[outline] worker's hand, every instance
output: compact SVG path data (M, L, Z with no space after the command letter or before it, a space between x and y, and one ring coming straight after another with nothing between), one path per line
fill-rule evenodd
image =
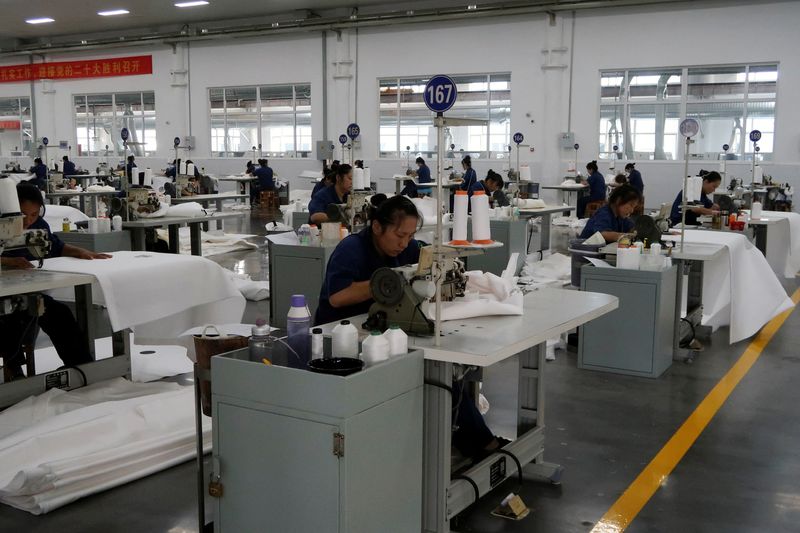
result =
M26 259L22 257L3 257L2 260L2 266L4 267L16 269L33 269L34 265Z
M97 259L108 259L113 257L108 254L94 252L89 250L81 249L78 255L79 260L80 259L92 260Z

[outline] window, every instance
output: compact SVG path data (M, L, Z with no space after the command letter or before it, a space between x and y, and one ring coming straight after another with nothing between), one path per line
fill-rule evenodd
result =
M78 95L74 96L77 154L82 155L123 155L124 148L120 133L123 128L129 129L128 151L134 155L145 156L156 155L156 121L154 92L145 92Z
M602 158L616 157L613 146L630 159L674 160L682 158L683 142L677 131L678 123L687 116L700 121L701 131L692 147L691 158L719 160L723 156L722 145L729 144L728 159L752 159L753 146L748 139L750 130L757 129L763 133L759 145L761 159L771 159L774 140L778 69L776 64L762 65L735 65L670 69L601 71L600 95L599 152Z
M477 158L507 158L510 139L510 119L511 109L510 74L479 74L452 77L457 86L458 98L447 116L476 119L486 121L484 125L448 127L445 131L445 145L449 153L455 152ZM393 78L379 80L379 121L380 157L399 158L419 155L431 158L437 155L437 133L433 123L433 115L424 104L423 93L428 78Z
M213 88L209 90L212 154L222 157L242 157L249 151L260 150L269 157L308 157L312 150L311 99L311 86L307 84L249 87Z
M30 99L26 97L15 97L11 98L0 98L0 156L6 156L17 157L28 154L32 148L32 129Z

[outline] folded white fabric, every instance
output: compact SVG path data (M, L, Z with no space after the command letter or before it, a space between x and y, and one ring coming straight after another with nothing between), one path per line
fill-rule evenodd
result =
M216 232L207 232L201 231L202 253L202 257L208 257L218 255L233 251L254 249L258 249L258 244L251 242L247 240L258 236L251 234L232 234ZM191 255L190 228L186 227L179 228L180 252L182 254ZM168 230L158 228L157 233L158 237L168 242L169 238Z
M575 188L579 188L583 187L583 184L575 182L575 181L571 179L568 179L563 181L560 185L560 186L565 187Z
M519 289L515 288L513 280L502 278L491 273L485 273L478 271L467 272L467 293L478 293L477 296L461 298L451 302L443 302L441 316L442 321L455 320L482 316L505 315L521 315L523 311L523 294ZM435 319L435 306L430 305L427 312L429 318Z
M0 501L33 514L43 514L81 498L140 478L187 460L195 455L195 431L193 389L170 383L135 384L118 378L69 392L55 389L23 401L0 414ZM211 420L203 416L204 443L209 451Z
M273 221L265 225L265 229L270 232L280 231L283 232L293 231L292 225L289 225Z
M436 206L436 200L430 197L426 197L422 198L413 198L412 201L416 207L419 213L424 217L431 217L435 225L436 221L436 215L437 211Z
M244 297L248 300L253 301L261 301L269 298L269 281L253 281L250 276L246 274L238 274L234 272L228 271L230 278Z
M534 282L547 284L552 281L568 280L571 275L571 258L565 255L559 253L555 253L540 261L535 261L539 254L532 254L527 257L525 266L523 268L523 275L532 278Z
M112 193L117 191L114 187L107 185L94 184L87 187L87 192L108 192Z
M180 204L168 206L167 216L182 217L202 217L206 216L206 211L202 206L202 205L196 202L188 202Z
M606 244L604 236L599 232L595 232L594 234L583 242L583 244L588 245L602 245Z
M741 234L729 232L714 232L699 230L686 230L685 235L686 242L725 245L726 251L718 259L705 263L703 282L704 312L703 323L713 327L730 326L730 343L734 343L752 336L771 319L794 305L761 252Z
M241 319L246 302L222 267L207 259L195 256L144 252L114 252L111 259L95 260L83 260L64 257L45 260L44 270L90 274L98 278L93 287L93 298L95 303L106 306L111 324L114 331L155 322L153 328L166 333L173 329L174 333L167 338L173 338L190 327L208 322L229 322ZM182 315L182 319L171 328L162 319Z

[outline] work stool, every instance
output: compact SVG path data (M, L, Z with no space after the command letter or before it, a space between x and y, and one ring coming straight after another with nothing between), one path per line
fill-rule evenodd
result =
M278 195L276 191L261 191L260 193L259 202L260 206L272 209L277 209L279 205L279 200Z
M592 201L587 204L585 209L584 216L586 218L591 218L596 212L598 210L606 204L606 200L595 200L597 201Z

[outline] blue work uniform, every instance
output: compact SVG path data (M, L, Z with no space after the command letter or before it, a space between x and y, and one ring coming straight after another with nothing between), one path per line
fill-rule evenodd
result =
M606 185L604 177L597 171L590 175L587 179L589 186L589 201L606 200Z
M166 177L175 178L177 173L177 169L175 165L171 165L166 169L165 174Z
M628 177L629 184L635 188L642 196L643 194L644 187L641 174L637 169L632 169Z
M468 168L465 173L463 177L463 181L460 186L460 190L467 191L470 198L475 190L480 190L478 181L476 173L474 169Z
M48 174L46 165L41 163L30 168L31 173L35 174L35 177L27 181L42 190L46 189L47 179L47 174Z
M682 195L682 190L677 196L673 203L670 215L670 221L673 226L681 223L682 215L681 217ZM686 225L699 225L698 217L700 216L687 208L686 217ZM713 201L707 197L706 193L702 193L700 201L703 207L710 208L713 206Z
M318 191L328 186L329 186L329 182L327 182L323 177L323 179L316 183L312 191L312 197L317 194Z
M321 291L315 319L315 324L323 324L344 319L368 312L373 300L371 299L361 303L335 309L329 302L331 296L347 288L354 282L369 281L373 273L381 267L395 267L417 263L419 259L420 243L412 238L406 249L396 257L381 256L373 243L373 234L371 228L366 228L358 233L349 236L339 243L331 256L327 266L325 278Z
M414 181L409 179L403 182L404 186L400 193L401 196L406 196L410 198L418 198L420 190L414 182Z
M417 173L417 180L419 184L427 183L431 183L432 181L430 170L428 166L424 164L418 168ZM428 195L432 193L432 187L417 187L417 194L428 194Z
M615 215L610 206L606 205L599 209L587 222L579 238L586 239L598 232L610 231L621 233L628 233L632 231L634 227L634 223L628 218L622 218Z
M71 366L90 362L89 346L84 335L76 335L80 328L69 307L47 295L42 295L44 312L38 319L38 326L49 336L59 356L66 365ZM18 373L22 362L19 356L19 348L21 344L35 341L35 334L26 336L26 332L30 333L30 317L25 313L13 313L0 318L0 354L5 356L6 366ZM41 229L47 231L52 246L47 257L58 257L63 254L64 244L60 238L52 233L47 222L40 217L26 229ZM3 252L3 257L21 257L33 262L34 258L26 248Z
M270 191L275 189L274 172L270 167L259 166L252 174L258 179L258 187L260 191Z
M68 160L63 163L63 174L65 177L72 176L76 175L76 166L74 162Z
M325 213L329 204L342 204L346 202L349 195L349 193L345 193L343 197L339 198L334 185L322 188L315 194L313 195L309 204L309 216L312 216L316 213Z

